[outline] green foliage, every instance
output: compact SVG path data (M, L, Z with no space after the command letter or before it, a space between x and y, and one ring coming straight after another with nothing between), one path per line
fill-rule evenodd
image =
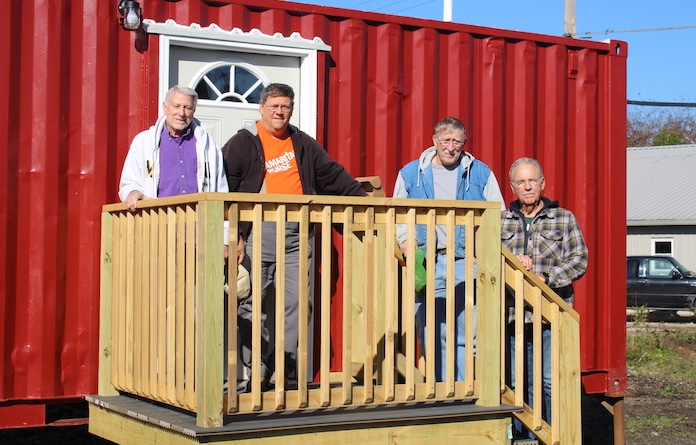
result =
M627 147L655 146L689 144L696 144L696 108L671 108L636 106L630 106L627 118Z
M653 146L659 146L678 145L683 144L683 139L676 131L663 128L658 131L658 132L653 138Z
M633 307L633 320L634 324L638 325L646 323L648 320L649 315L649 311L645 305L641 306Z

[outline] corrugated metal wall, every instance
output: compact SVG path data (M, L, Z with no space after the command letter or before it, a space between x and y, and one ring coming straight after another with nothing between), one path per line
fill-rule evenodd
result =
M518 156L538 157L546 171L547 193L577 214L590 247L590 270L577 286L577 307L582 315L582 361L585 387L592 392L625 391L625 282L611 278L625 276L625 166L626 44L620 41L601 43L267 0L229 2L196 0L174 2L143 0L144 17L161 22L170 18L183 25L194 23L288 35L297 31L305 38L321 37L333 50L320 58L318 139L354 175L380 175L390 194L398 169L430 144L434 122L447 115L459 116L468 127L467 149L494 169L509 200L513 197L507 185L507 168ZM120 29L115 0L11 0L0 35L0 57L8 62L0 70L0 112L7 118L0 121L0 172L4 184L0 206L0 270L4 271L0 284L0 400L54 398L96 391L98 324L100 205L117 200L117 178L131 138L154 121L158 111L158 37Z
M119 62L111 58L109 41L116 39L117 26L104 26L115 18L108 2L30 1L12 0L3 4L6 25L0 30L0 116L0 167L2 182L0 206L0 271L0 401L16 399L25 400L71 397L94 390L96 384L98 324L100 207L105 201L113 200L117 158L114 142L109 141L119 130L114 121L116 105L107 75Z

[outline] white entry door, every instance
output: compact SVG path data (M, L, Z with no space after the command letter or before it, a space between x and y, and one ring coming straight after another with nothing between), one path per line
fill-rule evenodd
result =
M168 88L178 84L192 87L199 92L199 100L196 115L221 145L237 132L245 123L259 119L259 98L261 89L267 84L276 82L290 85L295 90L295 107L291 123L311 136L316 137L318 53L332 49L318 38L306 39L295 33L288 37L261 34L257 29L246 33L237 30L227 31L213 25L207 28L180 25L172 22L158 23L147 21L147 33L160 34L160 104Z
M196 90L200 97L195 115L215 138L221 146L247 123L260 119L259 106L260 93L264 86L273 82L280 82L290 85L294 90L297 98L302 94L300 82L300 58L291 56L268 55L230 50L203 49L180 46L171 46L170 51L170 83L188 86ZM294 114L291 123L301 128L299 112Z

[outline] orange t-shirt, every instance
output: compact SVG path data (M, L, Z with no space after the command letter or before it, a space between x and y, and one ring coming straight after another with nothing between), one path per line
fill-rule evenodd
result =
M303 194L303 190L296 159L291 138L277 139L270 135L259 120L257 123L258 134L261 141L264 152L266 173L265 176L266 192L276 194Z

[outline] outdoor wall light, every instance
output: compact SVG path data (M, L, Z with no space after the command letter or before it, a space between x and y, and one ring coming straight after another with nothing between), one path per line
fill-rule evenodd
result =
M119 0L118 9L121 15L120 22L125 30L135 30L140 27L142 20L142 12L139 3L133 0Z

